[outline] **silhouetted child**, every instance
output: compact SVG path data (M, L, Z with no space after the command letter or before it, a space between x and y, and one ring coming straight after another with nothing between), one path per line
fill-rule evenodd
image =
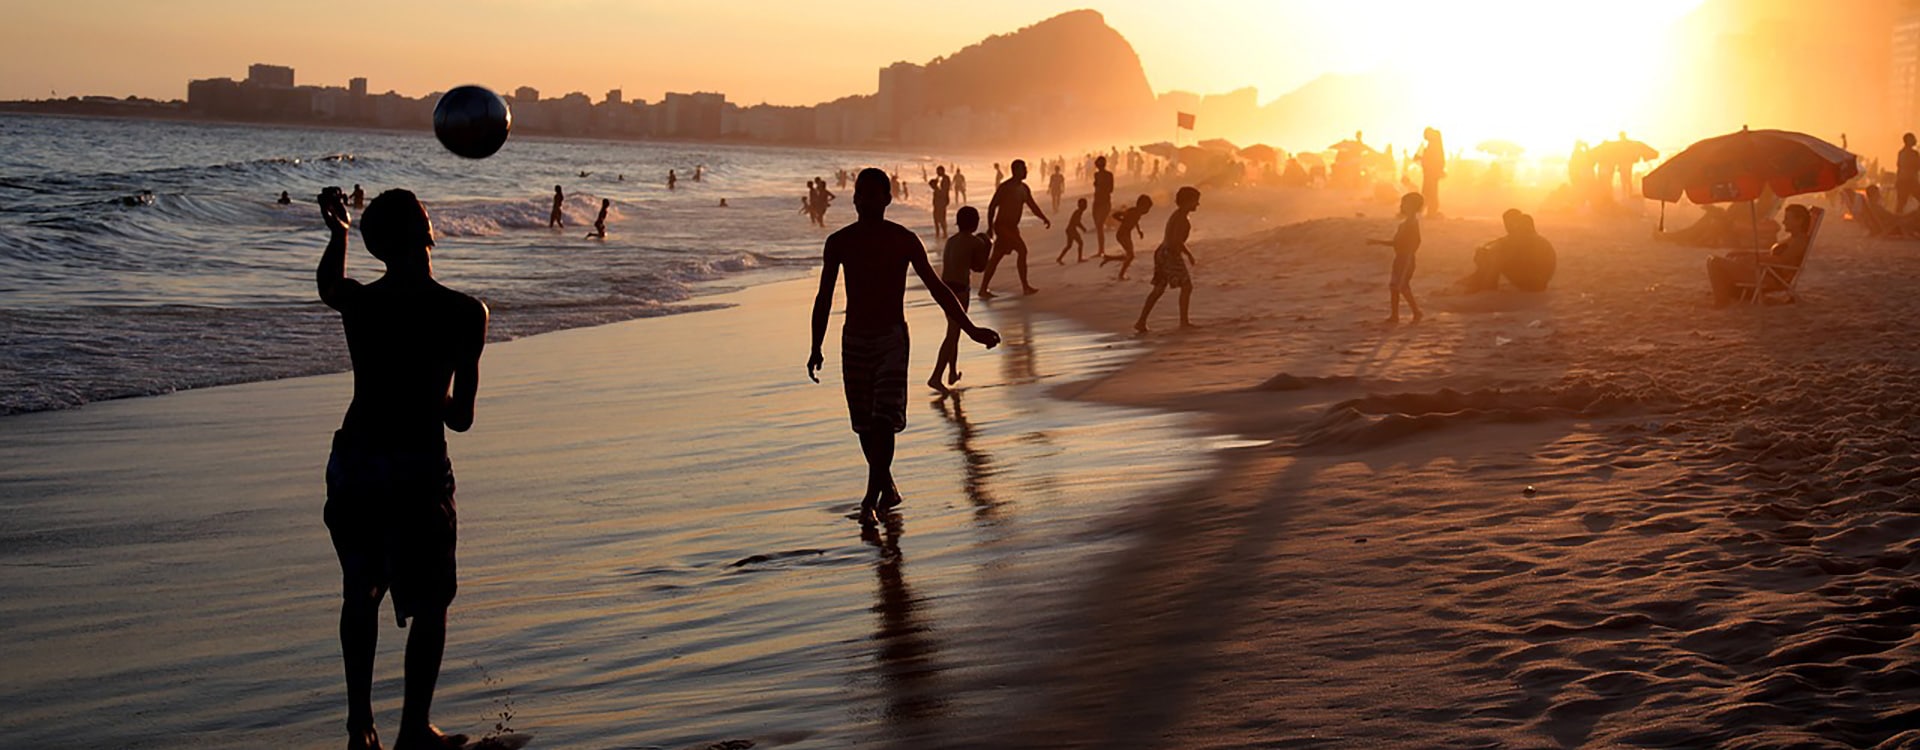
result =
M1135 205L1129 209L1125 209L1113 215L1116 222L1116 240L1122 248L1123 254L1116 256L1102 256L1102 265L1114 260L1119 260L1121 265L1116 279L1126 280L1128 270L1135 257L1133 240L1136 235L1144 239L1144 232L1139 223L1150 210L1153 204L1149 196L1143 194L1138 197Z
M670 169L666 182L667 188L671 191L675 190L678 180L676 170Z
M350 203L353 209L357 211L363 209L365 204L365 194L363 189L360 184L355 184L349 198Z
M890 181L886 172L868 167L855 178L856 221L829 236L824 247L822 272L811 318L811 353L807 364L808 376L818 383L817 371L825 364L821 348L829 322L836 282L844 266L847 286L842 345L844 390L853 431L858 434L870 470L858 517L864 525L878 523L881 514L902 502L890 473L897 434L905 428L909 341L903 308L906 272L911 267L947 316L976 341L991 348L1001 341L996 331L974 325L958 299L932 267L923 244L914 232L885 219L885 210L891 202Z
M1387 322L1398 323L1400 302L1404 298L1412 313L1412 319L1415 323L1422 319L1422 313L1411 292L1410 281L1415 265L1415 254L1421 243L1419 218L1424 202L1421 193L1407 193L1401 198L1400 214L1402 220L1393 238L1389 240L1368 240L1368 244L1393 247L1394 255L1390 279L1391 309Z
M564 195L560 185L555 185L554 190L553 201L549 219L549 227L554 228L563 226L563 217L562 208L564 200Z
M1134 329L1142 334L1148 331L1147 320L1152 309L1169 286L1180 288L1179 310L1180 328L1193 328L1189 315L1192 284L1187 261L1197 262L1185 244L1191 230L1189 215L1199 207L1200 191L1189 186L1180 188L1176 195L1176 209L1166 224L1162 242L1155 252L1155 267L1151 290Z
M1068 250L1078 248L1077 262L1084 262L1083 218L1088 209L1088 199L1078 199L1076 209L1071 215L1069 223L1066 229L1067 243L1056 260L1057 264L1064 264L1064 258Z
M280 205L290 205L292 202L288 191L283 191L278 198L276 202Z
M603 199L596 219L594 223L594 231L586 235L585 238L592 239L605 239L606 235L606 220L610 205L610 199Z
M406 646L404 704L396 748L446 748L462 746L466 738L441 735L428 716L443 654L448 609L456 591L454 481L443 430L467 431L474 422L479 362L488 326L488 309L480 301L442 286L433 278L429 259L434 235L428 214L411 192L390 189L370 202L360 219L364 246L387 267L380 278L366 285L345 276L350 219L341 191L331 187L319 199L331 235L315 273L320 299L340 313L353 366L353 397L333 442L326 472L327 498L323 514L342 569L344 597L339 625L347 687L349 748L380 748L370 704L380 602L390 593L400 627L413 620Z
M948 239L943 250L941 278L958 299L963 310L969 306L971 273L985 271L990 249L986 240L975 233L980 221L978 210L970 206L961 208L955 217L959 232ZM944 394L949 391L947 386L960 381L961 374L957 367L958 339L961 333L960 327L951 317L932 372L927 383L929 387ZM941 381L942 368L948 371L945 386Z
M1051 199L1052 210L1057 214L1059 210L1060 203L1064 195L1066 183L1066 179L1063 174L1062 167L1055 165L1049 181L1048 191Z

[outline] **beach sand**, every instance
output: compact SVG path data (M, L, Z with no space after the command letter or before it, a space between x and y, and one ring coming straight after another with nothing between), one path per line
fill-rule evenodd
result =
M1920 586L1911 582L1920 463L1913 454L1920 358L1908 343L1920 255L1832 220L1814 245L1799 304L1710 310L1700 250L1653 244L1648 221L1538 218L1561 260L1551 293L1458 296L1440 290L1469 269L1472 247L1500 233L1491 214L1428 222L1414 283L1429 319L1384 326L1389 251L1362 242L1391 234L1390 208L1265 192L1207 201L1196 215L1194 331L1130 335L1146 284L1109 282L1112 267L1052 265L1055 233L1033 242L1036 294L975 306L1009 338L1002 351L964 350L963 413L916 395L897 468L908 502L900 530L864 541L848 520L861 469L841 408L834 345L822 386L803 380L808 281L764 285L724 299L737 307L534 337L488 350L478 426L452 441L463 516L463 570L436 719L449 730L482 731L504 711L544 747L702 747L728 740L803 747L1920 747ZM331 552L319 520L326 439L347 399L344 375L191 392L8 419L0 437L1 535L0 657L10 665L0 730L30 746L331 747L341 720ZM397 726L398 630L385 629L377 690L383 727ZM934 354L936 314L915 305L915 383ZM1176 300L1166 298L1153 323L1171 330ZM1134 273L1151 278L1151 239Z
M1909 244L1867 240L1860 229L1834 220L1816 241L1798 304L1710 309L1701 250L1651 243L1646 220L1561 220L1539 217L1559 251L1560 270L1550 293L1462 296L1441 290L1471 269L1471 248L1501 233L1493 218L1427 221L1415 287L1429 314L1421 324L1384 325L1389 252L1361 241L1392 234L1389 218L1320 219L1240 239L1196 243L1195 331L1152 332L1153 353L1109 377L1069 388L1074 398L1204 413L1212 429L1273 442L1236 452L1216 478L1114 520L1137 537L1056 620L1062 650L1025 674L1022 722L992 722L991 745L1037 747L1920 747L1920 587L1911 582L1920 518L1920 461L1914 455L1920 360L1910 342L1920 259ZM1070 268L1029 303L1119 335L1130 327L1148 286L1115 283L1091 264ZM1176 322L1170 294L1153 321L1162 330Z

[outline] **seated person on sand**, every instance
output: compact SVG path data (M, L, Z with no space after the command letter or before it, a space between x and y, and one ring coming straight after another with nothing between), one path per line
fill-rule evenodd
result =
M1726 206L1702 205L1703 215L1692 225L1676 231L1656 231L1655 239L1689 246L1713 248L1717 247L1750 248L1758 244L1757 239L1773 240L1781 227L1772 218L1781 203L1769 190L1764 190L1756 202L1737 202Z
M1788 281L1797 273L1810 241L1811 215L1807 206L1797 204L1786 207L1785 218L1786 238L1774 244L1764 256L1750 251L1735 251L1722 256L1711 256L1707 263L1707 270L1714 297L1715 307L1722 307L1737 299L1751 299L1751 290L1738 289L1736 284L1751 283L1758 277L1760 261L1795 267L1786 273ZM1768 283L1776 286L1778 282L1770 279Z
M1873 237L1904 238L1920 238L1920 211L1897 215L1884 207L1881 189L1876 185L1868 185L1863 196L1856 195L1848 209Z
M1517 289L1528 292L1544 292L1555 271L1557 255L1551 243L1537 232L1533 217L1515 209L1509 209L1502 216L1507 234L1485 244L1474 252L1475 271L1462 282L1467 293L1498 290L1502 275Z

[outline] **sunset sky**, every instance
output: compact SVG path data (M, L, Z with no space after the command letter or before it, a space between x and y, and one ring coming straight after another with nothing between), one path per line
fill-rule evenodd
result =
M243 76L248 62L294 65L301 83L340 85L351 76L367 76L374 90L420 95L470 81L505 89L528 84L551 96L579 90L599 99L609 88L624 88L629 98L657 99L665 90L718 90L741 103L809 104L875 88L877 67L896 60L924 61L996 33L1006 32L1090 3L1043 0L982 0L956 5L849 0L827 3L744 1L707 3L649 0L429 0L395 10L372 4L317 5L226 0L176 0L162 3L109 0L95 3L15 3L0 31L0 99L96 94L183 98L188 78ZM1398 66L1448 76L1512 70L1515 56L1546 54L1555 67L1586 65L1588 53L1615 52L1611 65L1633 67L1632 39L1655 32L1699 4L1699 0L1627 0L1605 3L1472 0L1466 2L1201 0L1177 4L1144 0L1111 0L1090 4L1135 45L1155 90L1223 91L1254 84L1268 100L1327 72L1357 72Z

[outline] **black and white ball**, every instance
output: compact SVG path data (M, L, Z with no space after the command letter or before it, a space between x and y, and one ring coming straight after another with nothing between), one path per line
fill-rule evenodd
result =
M444 147L458 156L474 159L486 158L497 152L507 139L512 125L511 112L505 100L487 88L471 85L463 85L446 92L440 99L434 111L433 119L435 134Z

